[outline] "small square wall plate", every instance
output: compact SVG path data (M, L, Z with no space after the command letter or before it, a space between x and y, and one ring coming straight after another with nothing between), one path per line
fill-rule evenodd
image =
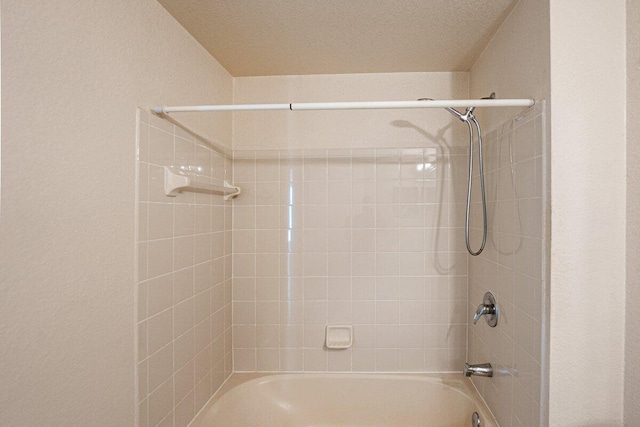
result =
M349 325L327 325L326 329L325 346L329 349L345 349L351 347L353 343L353 326Z

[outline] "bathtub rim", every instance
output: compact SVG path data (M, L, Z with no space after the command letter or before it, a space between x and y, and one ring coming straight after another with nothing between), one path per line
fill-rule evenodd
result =
M462 376L461 373L383 373L361 372L233 372L194 417L187 427L206 427L202 422L210 409L231 391L253 382L259 384L261 380L269 378L273 381L277 377L320 378L360 378L391 379L407 379L415 381L425 381L439 384L452 390L464 395L474 402L483 421L483 426L492 427L499 427L495 417L471 380Z

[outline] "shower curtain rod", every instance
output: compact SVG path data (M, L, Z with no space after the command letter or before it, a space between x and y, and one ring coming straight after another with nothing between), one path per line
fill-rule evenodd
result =
M265 110L339 110L362 109L408 109L417 108L494 107L529 107L535 105L535 100L531 99L473 99L469 100L440 100L418 101L382 101L360 102L329 102L307 103L261 104L215 105L187 106L153 106L152 111L157 114L166 114L180 112L238 111Z

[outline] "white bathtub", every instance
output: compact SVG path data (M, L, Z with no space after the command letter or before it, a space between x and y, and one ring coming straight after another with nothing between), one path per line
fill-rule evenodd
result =
M257 426L302 427L310 426L319 427L341 426L376 427L388 426L417 427L470 427L473 412L479 412L483 427L494 427L498 425L468 380L460 374L408 375L364 374L277 374L271 375L249 374L233 374L231 378L203 409L189 426L194 427L253 427Z

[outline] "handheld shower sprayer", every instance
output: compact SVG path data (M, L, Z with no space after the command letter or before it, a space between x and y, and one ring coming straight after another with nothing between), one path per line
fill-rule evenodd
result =
M469 148L470 146L469 160L467 198L465 221L465 241L468 252L473 256L479 255L485 247L487 234L487 214L483 164L482 143L482 135L480 125L473 113L475 107L467 107L464 114L455 109L447 106L445 109L460 120L468 125L469 133ZM482 242L480 247L476 252L471 248L470 239L470 216L471 198L473 183L473 160L474 138L474 126L477 134L476 138L478 146L478 156L479 176L481 188L481 192L483 219L483 233ZM480 99L495 99L495 94L493 91L489 97L485 97ZM419 101L432 101L432 98L420 98Z

